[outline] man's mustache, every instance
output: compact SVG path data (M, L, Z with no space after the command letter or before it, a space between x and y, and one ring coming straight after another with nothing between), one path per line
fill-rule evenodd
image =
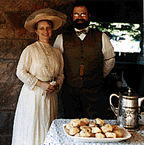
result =
M87 22L83 19L76 19L75 21L76 23L80 21L85 22Z

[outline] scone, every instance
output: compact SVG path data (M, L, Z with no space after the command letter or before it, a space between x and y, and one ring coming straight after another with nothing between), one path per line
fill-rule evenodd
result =
M101 128L104 133L108 132L112 132L113 129L111 125L109 124L105 124L105 125L101 127Z
M86 126L87 124L82 120L79 121L79 126Z
M82 131L84 130L80 131L80 136L83 137L90 137L91 135L92 134L86 131Z
M120 128L116 125L111 125L113 129L113 130L118 129Z
M70 121L70 125L73 127L79 127L79 125L80 119L73 119Z
M115 133L117 138L122 138L123 136L122 132L121 132L118 130L114 130L113 133Z
M100 128L98 127L92 127L92 133L101 133L102 132Z
M77 137L80 137L80 133L78 133L73 136Z
M96 127L97 125L94 121L92 122L90 122L89 125L91 127Z
M99 118L96 118L95 121L95 123L99 125L99 126L103 126L105 123L105 121Z
M90 132L92 131L91 127L87 126L80 126L80 130L88 132L92 133Z
M71 130L69 129L73 128L70 123L68 124L66 124L66 129Z
M83 118L79 120L83 121L87 126L89 123L91 121L87 118Z
M78 133L79 133L80 129L79 131L79 128L71 128L69 131L70 136L71 135L74 135Z
M112 132L106 132L105 135L107 138L116 138L116 134Z
M96 133L95 136L97 138L105 138L105 135L101 133Z

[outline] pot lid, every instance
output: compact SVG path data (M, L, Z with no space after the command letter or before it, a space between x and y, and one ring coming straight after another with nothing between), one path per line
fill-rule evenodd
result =
M137 95L133 89L128 87L129 88L125 88L122 92L122 95L127 96L134 98L138 98L139 97L138 94Z

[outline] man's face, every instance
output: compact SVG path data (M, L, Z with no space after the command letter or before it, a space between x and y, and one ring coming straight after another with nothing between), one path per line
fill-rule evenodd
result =
M77 6L79 7L74 7L73 12L73 16L72 14L73 18L73 26L77 28L78 29L82 29L86 28L89 24L89 16L91 15L89 15L86 7L84 6Z

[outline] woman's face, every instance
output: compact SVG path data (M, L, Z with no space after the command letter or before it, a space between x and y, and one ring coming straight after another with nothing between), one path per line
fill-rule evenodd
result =
M39 37L39 41L45 41L46 40L47 42L52 35L52 28L50 23L46 21L40 21L42 22L38 22L37 30L35 30L35 31Z

